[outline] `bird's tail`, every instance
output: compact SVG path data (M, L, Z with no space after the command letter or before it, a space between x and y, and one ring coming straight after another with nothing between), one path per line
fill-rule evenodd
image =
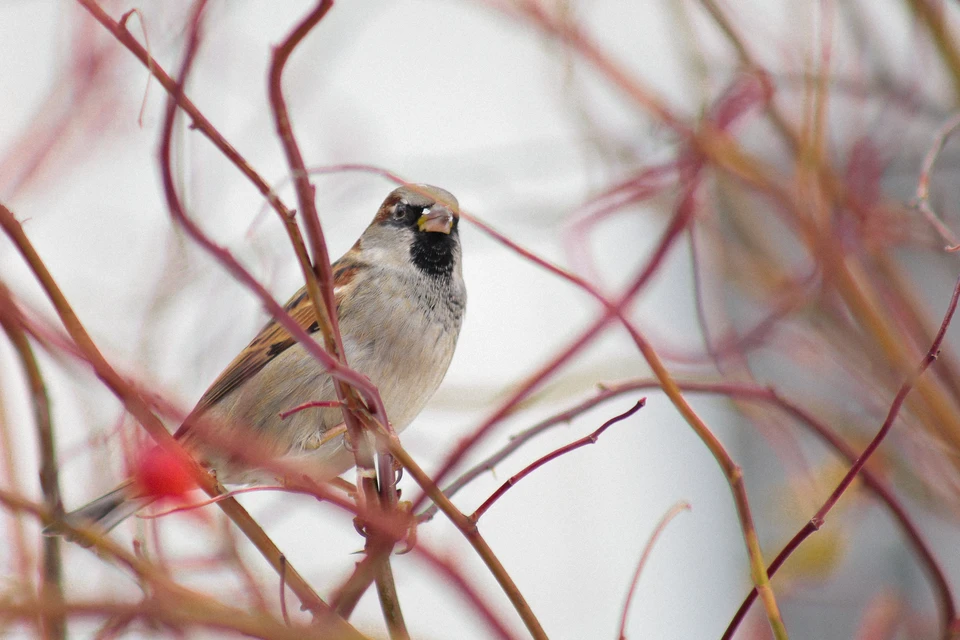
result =
M138 495L132 481L128 480L110 492L63 516L63 522L73 527L95 527L104 533L110 531L124 520L152 502L152 499ZM49 536L68 535L64 529L55 524L49 526L43 530L43 534Z

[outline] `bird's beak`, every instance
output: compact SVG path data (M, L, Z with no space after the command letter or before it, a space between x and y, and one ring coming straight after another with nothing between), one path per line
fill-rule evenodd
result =
M430 208L418 219L417 224L420 231L433 232L438 232L450 234L454 223L454 215L449 209L439 204L437 204Z

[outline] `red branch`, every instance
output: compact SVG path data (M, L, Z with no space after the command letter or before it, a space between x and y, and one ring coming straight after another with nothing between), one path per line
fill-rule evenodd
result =
M193 30L178 81L171 90L166 110L159 154L164 192L171 215L193 240L226 268L233 277L256 294L274 319L315 358L322 364L331 376L350 385L362 393L377 415L385 415L378 391L366 377L342 365L323 349L283 308L269 293L234 257L230 251L212 241L186 213L182 205L173 180L171 158L173 125L178 105L182 100L185 75L189 70L199 44L198 34Z
M800 531L796 533L769 566L768 573L771 577L808 536L821 528L827 515L863 468L889 432L907 396L913 388L917 380L937 358L948 327L956 310L960 293L960 278L958 280L946 312L939 329L928 351L916 372L903 383L892 402L885 420L878 432L860 455L822 506ZM756 597L756 589L752 589L731 622L721 640L730 640ZM953 614L945 622L944 637L949 638Z
M333 5L332 0L321 0L315 8L300 22L282 44L274 50L272 63L270 67L268 85L270 102L274 112L278 135L286 155L296 189L301 216L305 224L312 251L314 268L333 327L337 327L333 289L333 279L330 267L330 260L315 204L315 189L310 183L304 160L294 137L281 85L282 73L288 59L292 52L313 28L322 20ZM340 333L335 332L338 342Z
M307 402L287 411L281 412L279 415L282 420L285 420L289 416L307 409L314 408L327 408L340 407L342 403L338 401L314 401L310 402Z
M569 444L563 446L542 457L526 467L518 473L507 480L490 496L481 505L469 518L475 524L489 508L512 487L525 477L543 465L569 452L587 445L596 443L600 435L611 426L631 416L644 406L646 401L644 397L628 410L606 421L594 432Z
M781 396L772 388L738 383L677 381L683 393L724 395L735 401L767 404L784 412L803 424L837 454L853 464L859 456L835 431L802 408ZM511 437L508 443L498 451L467 471L445 489L445 494L451 496L485 472L489 471L529 441L553 427L563 424L607 401L625 394L660 388L658 380L637 380L605 385L599 393ZM859 473L866 486L886 507L901 529L905 538L912 547L929 578L940 603L941 617L946 628L955 617L955 607L951 588L932 551L900 502L879 476L864 467ZM437 510L432 505L417 518L421 521L430 520Z
M529 260L588 292L604 306L605 310L594 322L548 363L522 383L513 395L468 436L460 441L459 445L446 459L434 478L437 483L441 482L463 456L497 424L508 415L541 384L589 344L616 318L626 322L626 310L657 270L682 232L687 226L694 212L694 207L679 206L651 256L631 282L614 302L609 300L588 283L546 261L518 245L475 218L461 214L496 239ZM423 494L414 504L414 510L420 507L426 498Z

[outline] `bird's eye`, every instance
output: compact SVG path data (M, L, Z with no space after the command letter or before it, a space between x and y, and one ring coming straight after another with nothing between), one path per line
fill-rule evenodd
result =
M400 203L395 206L393 214L393 218L396 220L403 220L406 216L407 211L407 207L404 203Z

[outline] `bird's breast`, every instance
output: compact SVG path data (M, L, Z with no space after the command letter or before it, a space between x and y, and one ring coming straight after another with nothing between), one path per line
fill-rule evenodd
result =
M397 431L405 428L421 410L440 384L452 359L460 328L465 300L462 291L462 283L446 283L424 278L412 283L390 274L381 275L359 286L350 306L341 308L340 325L349 366L370 377L379 389L391 423Z

